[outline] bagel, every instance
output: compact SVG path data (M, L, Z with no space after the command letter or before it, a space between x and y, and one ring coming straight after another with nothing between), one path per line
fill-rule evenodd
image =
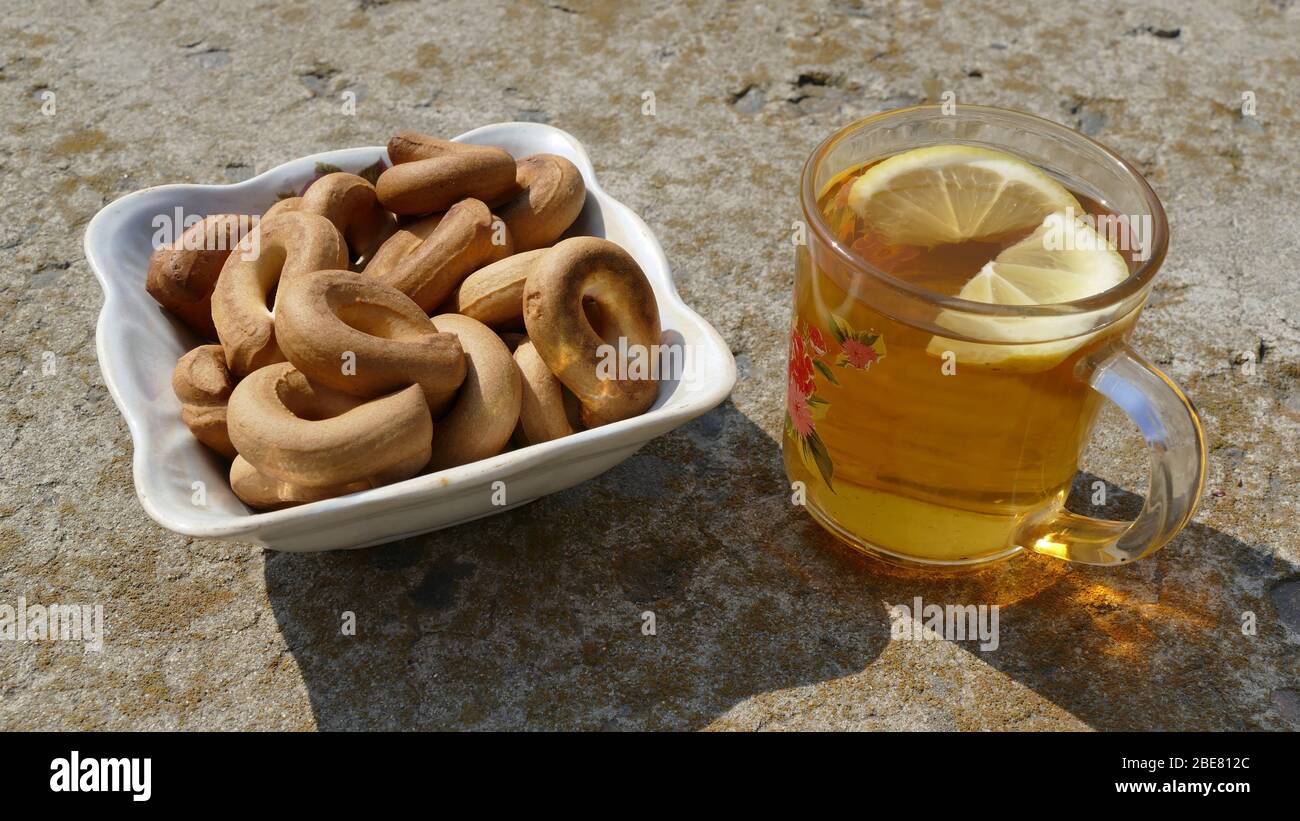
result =
M394 216L379 203L372 184L360 176L345 172L335 172L324 175L311 183L304 195L280 199L264 214L263 220L289 211L301 211L326 217L344 237L349 249L351 261L356 265L364 266L397 228Z
M450 412L439 423L429 463L429 470L441 470L496 455L507 445L519 418L522 394L520 373L505 343L488 327L475 319L455 314L434 316L431 323L438 331L458 337L468 363L468 372Z
M466 377L467 366L461 343L453 333L438 333L420 307L404 294L363 274L338 269L282 277L275 316L276 339L285 357L312 381L358 397L371 398L413 383L419 384L434 416L448 406Z
M266 220L286 212L296 210L301 206L302 200L302 196L290 196L279 199L273 204L262 214L261 219Z
M247 223L248 217L232 214L210 215L184 231L174 243L157 248L150 257L146 280L146 291L160 304L206 340L217 339L217 332L213 321L211 299L220 273L231 252L241 240L240 228Z
M237 454L227 431L227 403L235 384L227 367L223 350L220 345L204 345L191 350L179 359L172 374L172 389L181 404L181 419L201 443L229 459Z
M412 476L429 460L433 423L420 386L413 385L369 401L312 382L287 362L266 366L245 377L232 392L227 409L229 436L239 454L261 473L278 481L309 488L323 488L361 482L384 484Z
M402 259L415 250L427 239L442 220L443 214L436 214L399 222L393 233L382 244L366 263L363 269L364 273L373 277L380 278L391 271Z
M302 197L297 209L326 217L345 238L353 259L363 261L369 259L396 228L395 218L379 202L373 185L362 177L346 172L336 172L325 175L313 182Z
M452 141L443 140L409 130L404 130L396 133L387 143L387 148L389 159L393 165L433 158L466 146Z
M544 362L562 383L574 393L582 405L582 421L589 428L635 416L648 409L658 395L658 381L648 378L608 378L600 373L607 360L600 347L608 344L625 351L641 345L646 352L653 351L660 341L659 313L653 290L636 261L618 245L597 237L575 237L555 245L538 263L525 282L523 308L528 335ZM594 330L584 308L584 299L592 299L597 305L604 338Z
M425 214L446 210L461 199L474 198L494 202L503 200L517 190L515 160L509 153L499 148L462 144L403 132L390 141L390 159L395 163L379 176L376 186L377 195L384 206L395 213L404 215Z
M566 158L552 154L537 154L518 160L515 183L524 191L500 209L500 215L512 235L517 251L528 251L552 245L574 222L582 210L586 199L586 190L582 175L574 164Z
M261 367L285 360L276 343L272 310L267 306L282 274L344 268L348 262L346 241L329 220L321 216L290 209L260 222L258 228L245 237L226 261L213 292L212 315L230 370L238 376L243 376ZM255 251L256 257L244 259Z
M490 146L440 139L413 131L406 130L397 132L389 141L387 147L389 158L393 166L415 161L432 159L460 152L484 151L495 152L502 149Z
M379 281L396 288L414 300L427 314L437 309L470 272L484 265L510 255L514 251L508 231L503 228L505 244L494 244L494 218L487 206L477 199L466 199L455 204L438 222L426 239L389 269L377 275Z
M259 471L241 456L236 456L232 463L229 475L231 486L237 497L250 506L258 509L273 510L339 496L372 488L397 480L381 481L377 478L338 486L310 487L279 481Z
M579 422L580 407L541 358L532 342L524 339L514 349L514 359L522 378L523 396L518 426L514 433L514 441L522 446L548 441L570 435L581 429Z
M543 248L515 254L479 269L468 276L448 300L448 309L478 320L491 327L521 327L523 320L522 302L525 281L537 262L549 249Z

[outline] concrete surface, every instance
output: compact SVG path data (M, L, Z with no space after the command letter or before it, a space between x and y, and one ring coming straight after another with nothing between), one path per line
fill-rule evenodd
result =
M0 166L0 604L102 603L108 625L104 651L86 654L78 644L0 642L0 728L840 728L1179 729L1300 728L1300 539L1296 534L1300 477L1300 223L1296 216L1299 9L1288 0L1134 3L880 2L617 3L346 3L2 2ZM510 118L551 121L587 143L603 183L659 232L685 298L714 323L734 349L742 374L732 401L593 482L477 524L362 552L300 556L177 537L152 524L133 496L128 433L101 381L93 348L100 293L80 252L83 228L100 206L135 188L174 181L230 182L311 151L379 143L400 126L446 135ZM790 503L779 454L797 174L808 151L834 128L875 111L937 97L946 89L964 101L1020 108L1082 128L1137 162L1166 201L1173 228L1172 250L1135 342L1199 403L1212 449L1209 487L1195 524L1154 559L1117 572L1075 568L1034 556L977 576L941 580L897 573L847 554ZM890 641L886 605L918 596L937 603L1001 603L1001 647L988 653L969 642ZM1112 484L1113 513L1132 515L1146 479L1140 440L1117 412L1108 412L1085 467ZM341 612L357 614L357 636L341 635ZM656 613L657 636L642 635L642 612ZM1257 116L1240 114L1244 91L1255 93ZM343 92L356 92L356 117L342 114ZM54 115L42 114L43 91L55 92ZM642 115L645 91L654 92L655 116Z

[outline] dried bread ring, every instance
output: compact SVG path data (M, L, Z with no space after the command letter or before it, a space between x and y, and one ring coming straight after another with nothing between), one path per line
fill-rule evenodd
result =
M463 147L463 144L431 137L414 131L404 130L396 133L387 143L387 149L390 162L395 165L436 157Z
M438 332L418 305L399 291L364 274L339 269L283 276L277 298L275 330L280 349L292 364L314 382L358 397L371 398L413 383L420 385L435 417L451 403L467 374L466 357L455 334Z
M441 213L399 222L393 234L389 236L365 264L363 270L366 275L381 278L387 274L408 255L416 250L433 232L444 217Z
M242 238L241 227L248 224L248 217L232 214L209 215L184 231L172 244L160 247L150 256L145 289L159 303L205 339L217 339L217 333L212 317L211 298L220 273L231 252Z
M343 237L325 217L300 211L288 211L260 222L258 228L243 239L226 262L213 293L212 310L214 323L231 371L242 376L268 364L285 361L275 339L273 316L267 302L283 274L347 267L347 247Z
M637 262L619 246L599 237L574 237L551 248L527 279L524 296L524 315L529 337L543 360L560 381L574 393L582 405L582 420L590 428L638 415L651 406L658 393L658 381L647 378L603 378L602 371L609 361L600 348L608 343L626 351L640 345L649 353L660 341L659 313L653 291ZM594 330L584 308L584 299L592 299L598 305L604 338Z
M516 183L524 191L500 209L499 214L510 230L517 251L527 251L553 245L574 222L582 210L586 197L585 183L577 167L566 158L552 154L538 154L523 158L517 162Z
M374 186L362 177L346 172L334 172L321 177L311 184L302 197L299 209L326 217L344 237L354 260L368 260L396 228L396 221L392 214L379 203Z
M303 198L300 196L291 196L279 199L273 204L262 214L261 219L266 220L283 213L299 209Z
M371 477L365 480L337 486L309 487L278 480L259 471L242 456L235 456L229 475L231 486L237 497L250 506L261 510L274 510L335 497L388 484L414 475L421 468L400 465L389 471L387 475Z
M514 360L522 376L523 394L519 422L514 434L514 439L521 447L567 436L581 429L579 421L580 408L573 396L554 375L542 359L531 341L523 339L514 350Z
M396 133L388 142L387 149L390 162L395 165L441 157L454 153L478 151L496 152L502 150L495 147L441 139L410 130L404 130Z
M379 281L396 288L414 300L427 314L437 309L470 272L488 263L509 255L514 249L504 225L494 225L495 219L486 205L477 199L466 199L455 204L439 221L427 238L392 267L378 276Z
M302 196L286 198L278 201L264 214L263 219L290 211L301 211L326 217L344 237L350 252L350 259L359 266L364 266L397 228L395 217L380 204L372 184L360 176L346 172L332 172L314 180Z
M433 424L423 393L417 384L369 401L312 382L288 362L266 366L245 377L232 392L228 407L228 430L236 451L261 473L279 481L310 488L345 485L357 482L389 483L415 474L429 459Z
M227 431L227 403L235 384L228 370L223 349L218 345L202 345L188 352L178 360L172 376L172 389L181 404L181 419L201 443L229 459L237 454Z
M464 280L448 301L448 308L460 314L474 318L493 328L522 326L523 319L522 300L525 281L539 260L550 249L542 248L513 255L476 270Z
M405 151L400 143L393 152L394 143L390 141L390 159L395 163L380 175L376 185L378 197L385 207L397 214L412 215L444 211L460 200L474 198L493 202L502 200L517 190L515 160L509 153L498 148L463 144L415 135L421 140L417 150Z
M455 314L442 314L432 318L432 324L440 332L458 336L468 362L468 372L450 412L439 422L429 465L429 470L441 470L496 455L507 445L519 419L522 391L520 373L505 343L488 327L475 319Z

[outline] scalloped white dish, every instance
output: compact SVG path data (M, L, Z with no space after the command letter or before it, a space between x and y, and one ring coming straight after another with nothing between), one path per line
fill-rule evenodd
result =
M297 190L314 177L317 162L356 172L387 156L385 147L356 148L320 153L289 162L243 182L229 185L163 185L134 192L107 205L89 222L84 241L85 254L106 295L97 326L97 354L105 383L127 423L134 444L133 475L139 501L149 516L171 531L198 537L255 543L278 550L311 551L370 546L491 515L592 478L623 461L651 439L681 425L721 403L731 391L736 377L733 356L717 332L680 299L658 240L639 217L600 188L585 148L571 135L554 127L529 122L488 125L455 138L459 141L498 146L518 157L544 152L566 156L580 169L587 187L587 201L577 222L566 235L601 235L621 245L637 260L655 289L665 341L689 347L694 363L677 379L662 381L657 402L644 415L549 442L506 452L492 458L367 491L272 512L253 513L229 489L226 463L199 443L182 422L170 381L177 358L201 342L148 295L144 286L156 215L232 213L259 214L283 191ZM505 505L494 504L493 488L505 488ZM195 503L200 481L204 505Z

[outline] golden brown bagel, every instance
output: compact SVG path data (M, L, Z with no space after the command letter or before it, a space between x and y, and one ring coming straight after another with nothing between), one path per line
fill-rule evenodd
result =
M241 227L249 224L249 218L232 214L210 215L187 229L171 244L160 247L151 254L147 274L146 289L153 298L206 340L217 339L217 333L212 317L211 297L220 273L231 251L241 240Z
M290 211L301 211L327 217L344 236L354 265L364 267L387 239L397 230L395 217L378 202L373 185L362 177L345 172L334 172L323 176L314 181L303 196L285 198L278 201L264 214L263 219Z
M493 328L522 326L523 319L522 300L525 281L537 262L549 249L543 248L512 255L479 269L468 276L448 301L448 309L473 318Z
M275 340L273 316L267 300L283 274L347 267L347 247L343 237L325 217L300 211L287 211L260 222L258 228L243 239L225 263L213 294L212 307L213 319L231 371L241 377L265 365L285 360ZM256 251L256 258L244 259L245 254L251 255Z
M345 238L353 259L363 261L368 260L397 227L392 214L378 202L374 186L362 177L344 172L334 172L321 177L311 184L301 199L298 209L326 217Z
M523 192L500 209L499 213L509 229L519 252L542 248L553 244L576 220L584 205L586 196L585 184L579 170L568 159L552 154L537 154L522 159L517 163L516 182Z
M364 273L375 278L381 278L388 273L409 254L414 251L431 235L443 218L443 213L417 218L409 218L399 222L393 234L387 238L363 268Z
M607 344L618 350L620 338L628 350L641 345L647 356L659 344L660 326L657 305L651 286L635 260L618 245L596 237L575 237L557 244L539 262L525 283L524 314L528 335L541 357L558 379L575 394L583 406L582 420L590 428L638 415L650 407L658 393L658 381L647 378L620 378L616 369L612 376L601 372L610 362ZM604 339L593 329L584 309L584 298L591 298L598 304Z
M390 141L390 158L395 164L380 175L376 187L380 201L390 210L398 214L426 214L446 210L461 199L472 198L496 202L516 191L516 174L514 157L499 148L463 144L416 135L419 143L403 137L404 132Z
M278 481L316 489L360 482L387 483L414 475L429 459L433 423L422 390L415 384L369 402L312 382L287 362L266 366L245 377L234 390L228 404L228 426L231 440L239 454L261 473Z
M426 239L389 269L378 276L379 281L396 288L412 298L427 314L440 306L468 274L483 265L509 255L514 249L504 225L494 224L495 219L485 204L475 198L457 202L442 218ZM497 239L505 240L503 244L495 243Z
M223 349L218 345L203 345L190 351L180 358L172 374L172 388L181 404L181 418L197 439L203 444L229 459L236 455L227 430L227 403L235 384L227 367Z
M241 456L236 456L231 466L229 477L233 492L246 504L257 509L273 510L339 496L380 486L410 476L394 472L397 478L382 480L378 477L338 486L308 487L278 480L260 472Z
M441 157L454 153L461 153L479 150L493 152L502 150L495 147L440 139L413 131L405 130L397 133L388 141L387 148L390 161L394 165Z
M266 210L262 215L261 219L265 220L289 211L297 210L301 205L303 197L299 196L292 196L279 199Z
M422 389L435 417L450 404L466 376L467 366L461 344L453 333L439 333L416 303L396 289L383 284L362 273L340 270L328 270L282 277L277 298L275 333L283 355L312 381L358 397L372 398L416 382Z
M505 343L488 327L475 319L455 314L434 316L431 323L440 332L456 335L465 351L468 373L451 410L439 423L429 464L429 470L440 470L496 455L508 442L519 418L521 399L521 380L519 371Z
M572 401L572 394L568 392L543 361L532 342L524 339L514 349L514 359L522 377L523 394L519 422L514 434L515 442L522 446L548 441L569 435L581 429L576 418L581 409Z
M390 162L394 165L432 158L460 149L462 144L436 138L413 131L405 130L397 132L389 141L387 147Z

